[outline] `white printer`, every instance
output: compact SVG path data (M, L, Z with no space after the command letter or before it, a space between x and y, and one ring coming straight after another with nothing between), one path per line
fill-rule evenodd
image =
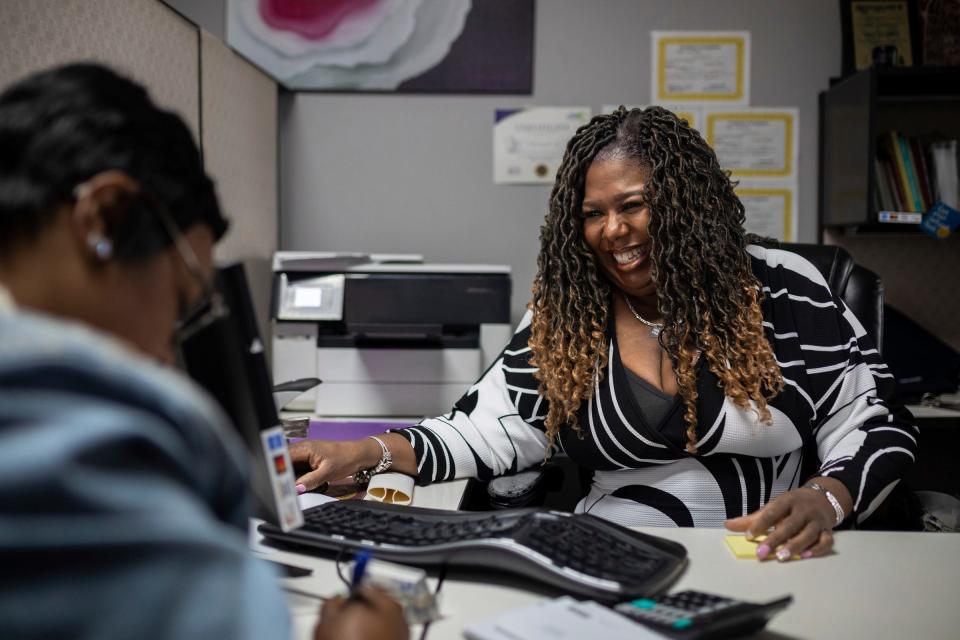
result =
M277 252L273 259L272 324L273 379L321 378L321 384L286 407L331 416L431 416L446 413L507 344L513 332L510 322L510 266L498 265L425 264L421 255L355 254L320 252Z

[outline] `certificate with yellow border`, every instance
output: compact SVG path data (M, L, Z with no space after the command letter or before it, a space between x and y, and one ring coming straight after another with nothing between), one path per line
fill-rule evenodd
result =
M750 88L750 32L737 32L652 31L652 101L657 104L684 103L744 105L749 104Z
M798 146L798 110L794 108L762 108L758 107L733 111L708 111L705 115L705 125L702 130L708 143L715 151L722 167L738 177L787 179L796 179Z
M746 218L745 229L749 232L763 236L775 238L783 242L795 242L797 238L797 190L795 185L769 186L742 183L734 190L744 206Z

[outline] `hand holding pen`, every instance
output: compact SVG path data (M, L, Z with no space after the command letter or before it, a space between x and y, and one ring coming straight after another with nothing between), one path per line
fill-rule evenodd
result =
M365 549L357 552L355 556L350 587L350 598L358 597L358 592L366 572L367 565L372 555L370 551Z
M355 558L349 596L332 598L326 601L321 610L321 619L315 630L315 640L408 640L409 632L401 605L381 590L363 586L363 580L370 557L370 552L360 551Z

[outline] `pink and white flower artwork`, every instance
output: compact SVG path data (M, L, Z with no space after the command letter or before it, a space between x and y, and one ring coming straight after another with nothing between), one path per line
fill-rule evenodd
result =
M227 0L227 38L230 45L289 89L388 91L396 90L400 84L434 67L447 56L453 43L462 34L471 6L471 0Z

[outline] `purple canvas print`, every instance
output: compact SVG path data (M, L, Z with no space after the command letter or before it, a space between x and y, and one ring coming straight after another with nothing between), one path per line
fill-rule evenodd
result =
M305 0L227 0L227 43L286 87L295 90L360 91L532 93L534 0Z

